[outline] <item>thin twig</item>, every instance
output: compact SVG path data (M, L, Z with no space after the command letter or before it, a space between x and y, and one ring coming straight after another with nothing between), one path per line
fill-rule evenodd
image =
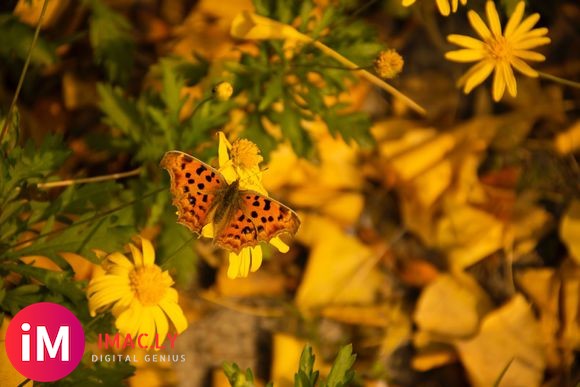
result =
M31 60L32 52L37 42L42 22L43 17L44 17L48 2L48 0L44 0L41 12L36 26L35 33L27 54L27 57L18 82L17 87L7 113L0 137L0 144L1 144L10 124L12 115L20 92Z
M580 82L576 82L572 81L562 78L546 73L538 71L539 76L542 78L566 85L572 87L580 89Z
M129 177L139 175L142 170L142 166L133 170L126 172L116 173L107 175L92 177L66 180L43 183L36 184L39 189L49 189L59 187L69 186L77 184L93 183L111 180L115 180Z
M51 231L47 232L25 240L19 242L7 247L7 251L27 244L28 243L42 238L48 236L54 235L64 231L67 229L89 223L111 214L134 204L148 197L153 196L167 189L166 187L163 187L145 194L139 198L125 203L121 205L106 211L100 213L90 218L73 223L64 228Z
M367 71L359 69L359 66L332 49L320 42L321 41L313 41L313 45L322 51L322 52L338 61L348 67L359 72L361 76L376 86L384 90L399 99L412 109L423 116L427 115L425 109L423 108L411 99L389 84Z

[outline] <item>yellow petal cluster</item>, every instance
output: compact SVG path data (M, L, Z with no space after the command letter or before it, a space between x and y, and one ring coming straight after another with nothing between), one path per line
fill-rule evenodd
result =
M451 12L455 13L457 11L458 7L459 0L435 0L440 13L445 16L448 16ZM416 0L402 0L402 4L404 7L408 7L415 3ZM461 0L461 4L464 5L467 3L467 0Z
M517 96L517 86L512 67L522 74L531 77L538 77L538 73L523 60L534 61L545 61L545 56L529 49L550 43L550 38L545 36L548 32L547 28L533 28L540 18L539 14L535 13L523 19L525 3L520 0L503 31L494 2L488 0L486 4L487 25L475 11L468 11L468 17L471 25L480 37L481 40L468 36L453 34L448 36L448 41L464 48L455 51L447 52L445 56L448 60L459 62L478 62L469 69L461 78L458 83L468 93L488 78L490 74L494 71L492 94L494 101L499 101L503 96L506 88L511 96Z
M128 244L132 254L132 260L119 251L103 256L104 273L96 276L90 281L87 290L90 312L93 316L110 308L116 319L115 325L122 334L129 334L133 337L142 334L147 335L143 345L151 346L157 333L160 341L167 337L170 321L178 334L182 332L187 328L187 321L178 303L178 293L172 286L174 282L168 273L155 264L155 251L150 241L141 237L141 250L133 244Z

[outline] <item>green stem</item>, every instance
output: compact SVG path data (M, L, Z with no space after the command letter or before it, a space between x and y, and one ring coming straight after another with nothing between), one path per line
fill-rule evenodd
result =
M93 183L111 180L115 180L134 176L139 175L142 170L142 166L130 171L100 176L83 178L58 181L42 183L37 183L37 188L42 189L48 189L52 188L68 186L78 184L89 183Z
M153 196L167 189L165 186L156 190L150 192L137 199L130 201L119 206L106 211L100 213L90 218L80 221L73 223L67 227L47 232L14 244L6 248L6 251L10 250L37 240L47 236L55 235L67 229L85 224L90 223L134 204L148 197Z
M546 73L538 71L539 76L542 78L556 82L561 84L580 89L580 83L572 81L562 78Z
M38 39L43 17L44 17L48 2L48 0L44 0L35 31L33 39L30 46L28 50L27 57L18 82L17 87L7 113L0 137L0 144L1 144L10 124L13 112L27 72L31 59L32 51L34 48Z

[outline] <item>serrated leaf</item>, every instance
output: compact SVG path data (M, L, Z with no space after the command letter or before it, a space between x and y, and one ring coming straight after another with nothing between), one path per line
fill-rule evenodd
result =
M128 100L123 96L123 92L121 88L114 88L110 85L99 83L97 89L100 99L99 106L106 116L105 121L110 125L116 127L129 136L135 143L141 139L143 127L140 115L134 103Z
M73 252L87 258L92 257L91 250L97 248L107 251L118 251L130 240L130 236L135 232L134 226L119 224L117 215L109 215L105 217L95 217L90 214L86 214L75 223L69 226L53 235L36 240L30 245L24 248L14 251L7 252L6 256L11 258L32 255L41 255L49 257L57 263L62 259L58 254L61 252Z
M313 371L315 357L313 353L311 345L306 345L304 348L300 358L299 365L299 369L295 376L295 387L314 387L316 384L319 375L319 371Z
M356 355L352 353L352 344L349 344L341 348L334 362L328 377L325 382L325 385L329 387L339 387L348 386L354 376L354 372L351 368L356 360Z
M135 46L130 33L130 24L124 17L111 9L102 2L97 0L85 0L84 4L91 8L92 12L89 21L89 38L94 51L95 62L104 67L109 80L114 82L125 83L128 81L133 63L133 59Z

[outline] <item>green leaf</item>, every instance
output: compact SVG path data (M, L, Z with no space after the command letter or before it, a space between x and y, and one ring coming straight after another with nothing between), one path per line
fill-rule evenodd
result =
M354 370L350 370L356 359L356 355L352 354L352 344L349 344L341 348L334 362L328 377L325 382L325 385L329 387L341 387L348 386L354 377Z
M41 300L40 292L41 288L39 285L33 284L28 285L22 285L10 290L2 289L5 291L5 295L1 304L0 304L2 311L8 311L13 316L24 307Z
M284 111L280 114L271 113L271 117L274 118L273 121L279 123L285 138L289 140L295 152L298 156L305 157L312 148L312 141L308 133L303 128L300 121L301 117L299 113L290 107L290 103L285 103Z
M113 362L99 361L93 362L91 358L92 353L86 353L81 362L70 375L57 381L49 383L35 383L35 385L65 387L72 387L81 385L85 387L120 386L127 385L127 380L135 373L135 367L128 362L120 361L111 361Z
M223 369L226 376L229 382L232 387L255 387L252 371L248 368L244 373L236 363L231 363L225 362L223 365Z
M271 104L279 100L283 93L283 86L281 77L277 77L270 80L267 84L265 88L263 96L258 106L258 110L262 112L268 108Z
M62 295L69 299L75 305L86 301L86 297L84 292L81 288L81 283L73 280L71 273L65 272L59 272L45 269L24 264L19 264L11 266L10 270L16 273L20 274L26 278L33 279L43 284L54 293Z
M130 240L130 236L136 232L134 225L120 222L121 210L117 213L103 217L95 216L89 213L85 214L75 223L52 235L37 239L29 246L20 249L7 252L5 256L14 258L22 256L33 255L41 255L46 256L56 261L60 259L59 252L73 252L87 258L93 257L92 249L98 248L107 251L118 251Z
M34 32L33 28L21 22L15 17L5 14L0 16L0 36L2 36L2 42L0 45L0 58L4 58L2 62L14 56L25 62L29 50L33 40ZM43 38L41 34L38 38L35 46L31 54L31 63L35 65L40 65L44 66L52 64L56 62L57 58L55 51L58 44L50 42Z
M162 83L163 87L161 92L161 96L164 102L171 121L175 126L178 122L179 118L179 114L184 102L180 95L181 90L184 86L184 82L179 73L175 71L175 67L169 62L161 59L162 79Z
M335 136L339 135L348 143L353 141L363 147L369 148L374 146L375 142L374 138L370 132L371 121L367 114L360 112L345 114L341 114L337 111L341 106L336 106L328 112L322 115L327 123L330 133Z
M313 369L315 358L312 349L311 345L306 345L304 348L300 358L299 369L295 376L294 383L295 381L295 387L314 387L318 379L319 373L318 371L314 371Z
M123 92L121 88L114 88L110 85L99 83L97 89L100 99L99 106L106 116L104 121L111 126L116 127L129 136L135 142L139 141L142 137L143 125L141 117L134 103L124 97Z
M109 80L115 82L126 83L130 77L133 61L135 46L130 33L131 27L127 20L121 15L111 9L102 2L98 0L85 0L84 4L91 8L92 12L89 21L89 38L94 51L95 62L104 67Z

